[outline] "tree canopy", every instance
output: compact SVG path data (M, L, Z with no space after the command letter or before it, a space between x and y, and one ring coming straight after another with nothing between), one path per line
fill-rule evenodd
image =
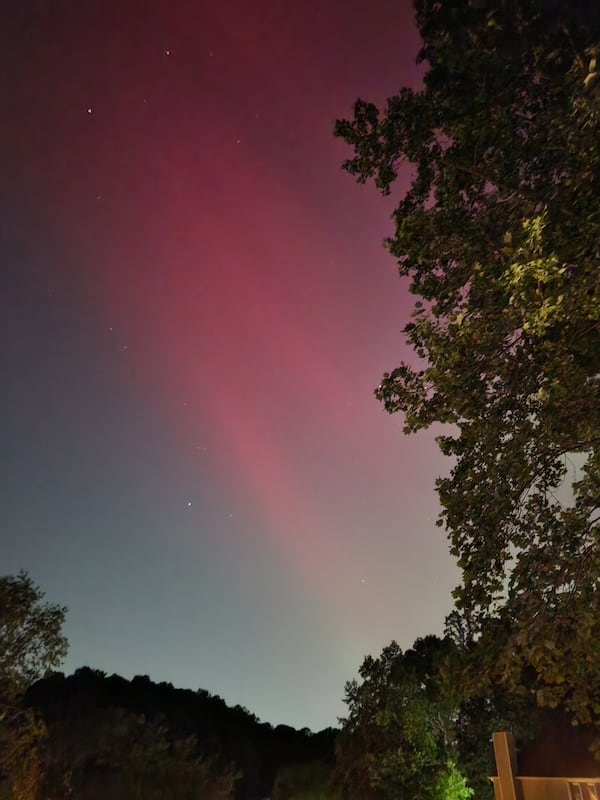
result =
M15 576L0 576L0 701L5 702L20 694L33 682L43 676L46 671L59 666L67 651L67 641L62 632L66 611L64 607L44 601L44 594L25 571Z
M343 721L337 749L338 780L350 798L380 800L399 797L409 800L424 798L439 800L466 800L472 794L457 766L457 737L458 699L444 690L441 666L453 645L450 639L428 636L416 641L411 649L405 652L394 642L385 647L378 658L366 657L359 671L360 681L349 681L346 686L346 701L349 710L348 717Z
M426 67L421 90L403 89L382 108L358 99L352 120L339 120L334 131L355 150L344 167L361 182L372 180L382 192L401 191L394 215L395 231L386 243L417 299L405 332L416 358L386 373L376 393L389 413L402 412L408 434L441 422L448 426L437 442L452 464L449 476L438 481L442 518L463 577L455 593L457 604L479 637L477 669L469 676L472 683L500 679L509 687L533 692L540 704L568 708L581 723L600 719L600 332L599 260L600 256L600 103L597 93L600 5L556 0L467 0L461 3L415 0L415 12L423 46L417 59ZM411 176L404 189L395 181L406 163Z

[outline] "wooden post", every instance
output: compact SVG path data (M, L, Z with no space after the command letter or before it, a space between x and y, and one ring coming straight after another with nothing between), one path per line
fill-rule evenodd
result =
M513 735L508 732L498 732L493 734L493 745L502 800L521 800L520 795L519 788L516 782L517 766L516 750Z

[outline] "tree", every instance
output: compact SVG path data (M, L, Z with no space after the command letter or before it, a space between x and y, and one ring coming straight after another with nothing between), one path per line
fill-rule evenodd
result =
M41 788L47 764L46 742L47 730L43 721L35 711L22 706L21 701L25 688L50 669L58 665L66 653L67 642L61 631L67 609L44 601L44 594L34 583L25 571L15 576L0 576L0 775L8 776L13 800L33 800Z
M455 610L446 618L445 635L452 643L439 666L442 691L454 698L456 706L454 722L457 763L469 786L478 800L493 800L494 792L489 776L495 773L494 755L491 741L493 732L501 730L511 730L516 737L520 747L526 746L540 734L544 723L544 712L537 708L534 695L529 691L514 693L498 682L481 686L469 675L477 661L473 656L477 649L474 630L469 620ZM471 678L465 681L463 677L465 673Z
M44 601L44 593L23 570L16 576L0 576L0 702L7 703L19 697L29 685L60 664L67 651L67 641L62 631L67 608Z
M395 642L384 648L379 658L366 657L359 671L361 682L351 681L346 686L346 702L349 708L348 717L344 720L338 743L338 780L351 798L382 800L387 798L465 800L472 794L458 768L455 723L457 715L456 699L443 691L441 665L452 646L450 640L429 636L416 642L405 654Z
M423 43L418 60L427 66L422 90L403 89L382 109L359 99L352 120L337 121L335 133L355 149L345 168L362 182L372 179L383 193L389 193L404 161L412 167L412 177L394 212L395 232L386 244L418 300L404 332L416 356L385 375L376 393L389 413L402 412L407 434L440 422L448 427L437 439L442 452L453 459L449 476L437 481L444 524L463 576L455 595L457 604L476 632L478 659L468 678L473 686L498 681L515 691L532 691L540 705L566 707L578 722L600 721L600 271L600 147L596 60L600 39L600 6L582 0L565 4L557 0L467 0L461 3L415 0L416 19Z

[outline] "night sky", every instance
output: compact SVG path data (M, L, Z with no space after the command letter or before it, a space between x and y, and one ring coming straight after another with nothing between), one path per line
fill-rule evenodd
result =
M440 632L458 578L436 519L435 477L447 468L429 433L404 438L401 418L387 416L372 394L384 371L411 357L401 335L412 301L381 241L390 232L393 201L357 184L339 167L350 151L331 134L335 118L349 115L358 95L379 102L405 85L418 85L417 42L409 0L185 0L58 0L4 0L0 36L2 177L0 181L0 574L26 569L52 600L69 606L67 673L82 665L220 694L229 704L243 704L265 721L320 729L344 714L343 689L367 653L376 654L393 638L408 647L416 636Z

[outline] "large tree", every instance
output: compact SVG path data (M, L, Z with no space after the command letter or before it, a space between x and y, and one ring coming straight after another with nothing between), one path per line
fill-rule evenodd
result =
M381 109L360 99L355 105L353 119L336 122L336 133L355 149L345 168L362 182L372 179L383 193L398 190L397 175L411 176L394 213L395 233L386 243L417 299L411 319L403 329L416 357L386 374L376 393L389 412L403 412L407 433L441 422L448 426L437 442L452 464L449 476L438 481L444 524L463 576L454 596L479 638L479 661L470 681L501 680L508 686L532 690L540 704L567 707L579 721L600 720L600 150L596 55L600 41L600 5L594 2L550 0L415 0L416 19L423 45L418 60L426 67L421 90L403 89Z

